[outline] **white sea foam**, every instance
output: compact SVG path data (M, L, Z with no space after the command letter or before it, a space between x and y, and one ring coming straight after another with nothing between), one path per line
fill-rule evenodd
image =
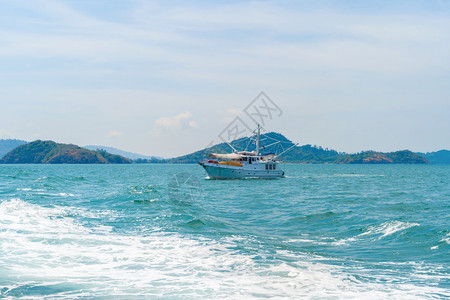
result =
M349 244L349 243L357 241L358 237L358 236L354 237L353 237L342 239L337 240L332 242L331 244L336 246L345 245Z
M62 193L50 193L43 191L45 192L40 192L36 193L37 195L48 196L53 196L68 197L72 197L76 196L74 194L61 192Z
M449 233L440 241L442 242L446 242L444 243L450 244L450 233Z
M344 173L338 173L333 175L333 176L338 177L383 177L386 175L382 174L364 174Z
M73 197L76 195L69 193L57 193L56 196L67 197Z
M337 246L343 245L347 245L353 242L357 242L363 238L371 237L378 240L384 238L393 234L397 232L409 229L416 226L420 226L420 224L411 222L389 221L376 226L372 226L368 227L366 231L362 233L355 236L350 237L341 239L337 239L328 237L321 237L313 239L291 239L287 241L293 243L297 242L301 243L304 242L308 242L319 245L325 245L329 244ZM450 239L450 237L447 238Z
M380 239L393 234L397 232L405 230L416 226L420 226L420 224L412 222L404 222L393 220L395 221L389 221L377 226L373 226L369 227L367 231L359 235L360 236L371 235L380 235L379 238Z
M365 237L374 237L379 240L400 231L403 231L416 226L420 226L420 224L412 222L404 222L393 220L395 221L389 221L375 226L371 226L364 232L355 236L347 238L334 241L330 244L337 245L345 245L359 240Z
M289 243L316 243L317 241L312 239L300 238L296 239L290 239L285 242Z
M245 255L234 249L244 241L243 237L237 236L217 241L208 239L171 233L154 232L146 236L133 236L114 233L110 227L104 226L90 229L71 216L87 216L95 213L73 208L59 207L43 207L16 199L0 202L0 267L5 275L17 282L17 286L33 283L46 284L69 282L74 285L74 290L58 293L60 297L132 296L184 298L220 298L243 299L266 297L283 298L402 299L426 298L433 293L450 294L435 287L425 287L403 284L368 283L348 275L342 267L315 262L309 255L283 250L278 251L277 255L287 260L269 261L255 259L253 255Z
M34 192L39 195L55 196L68 197L74 197L75 195L71 193L59 192L61 193L49 193L47 192L43 189L22 188L18 188L15 190L19 191Z
M39 192L43 192L44 190L45 189L40 189L24 188L18 188L15 190L20 191L28 191Z
M339 177L365 177L368 175L364 174L334 174L334 176Z

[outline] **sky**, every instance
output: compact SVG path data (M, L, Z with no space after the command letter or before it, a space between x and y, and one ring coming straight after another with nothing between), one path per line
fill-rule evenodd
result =
M343 152L353 153L365 150L392 151L407 149L424 152L450 148L450 0L369 1L304 0L296 1L213 1L75 0L57 1L1 0L0 6L0 137L32 141L38 139L83 145L104 145L142 154L172 157L192 152L223 140L225 132L239 122L248 134L257 120L264 123L264 130L280 132L296 143L317 145ZM259 108L260 116L252 115L250 110Z

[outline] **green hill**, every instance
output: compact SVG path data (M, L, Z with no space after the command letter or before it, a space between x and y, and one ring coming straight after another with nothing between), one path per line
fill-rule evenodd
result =
M0 158L1 158L7 153L13 149L19 146L27 143L26 141L14 139L1 139L0 142Z
M130 160L121 156L110 154L105 151L91 151L72 144L62 144L51 141L44 141L38 140L33 142L16 147L5 155L0 161L0 163L9 164L107 164L111 163L118 164L131 163Z
M305 163L309 164L322 163L355 164L424 164L428 163L427 159L422 155L407 150L387 153L368 151L355 154L350 154L342 153L329 149L311 145L295 146L294 143L281 134L272 132L261 135L261 154L276 153L280 153L293 146L291 150L280 156L279 160L285 163ZM225 143L220 143L208 148L186 155L174 158L168 160L169 163L196 163L207 157L209 153L228 153L232 151L231 147ZM253 151L256 147L254 143L248 136L231 142L230 144L236 149L241 150Z
M280 153L293 146L295 147L279 157L280 160L287 163L333 163L342 155L336 151L310 145L294 146L294 143L281 134L272 132L261 135L261 140L260 145L262 154L276 153ZM193 153L167 160L171 163L196 163L207 157L209 153L228 153L232 151L231 147L225 143L221 143L213 146ZM256 149L256 145L254 143L248 136L231 142L230 144L235 148L239 150L247 149L247 151L252 151Z
M425 154L419 153L425 156L429 161L432 164L450 164L450 151L448 150L442 150L434 152L429 152Z
M285 163L305 163L309 164L322 163L353 164L415 164L436 163L450 163L450 151L444 150L425 154L412 152L407 150L386 153L371 151L366 151L354 154L341 153L330 149L310 145L294 146L294 143L281 134L272 132L261 135L261 154L274 153L278 154L291 147L292 149L279 157L279 160ZM28 144L24 141L14 140L0 140L0 149L13 149L0 159L0 163L10 163L79 164L103 164L112 163L116 164L131 163L131 160L120 155L112 154L104 150L93 151L70 144L61 144L50 141L35 141ZM144 159L140 158L133 161L135 163L197 163L207 157L209 153L228 153L232 151L231 147L225 143L220 143L208 148L197 151L193 153L170 159ZM256 147L254 141L248 137L232 141L231 145L238 150L254 151Z
M365 151L360 153L354 154L347 154L343 155L336 160L335 163L346 164L425 164L429 163L425 157L421 155L408 150L399 151L386 153L371 151Z

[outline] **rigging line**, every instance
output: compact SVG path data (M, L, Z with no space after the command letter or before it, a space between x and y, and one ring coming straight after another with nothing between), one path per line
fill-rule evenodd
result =
M255 135L251 135L253 136L248 137L249 141L244 151L247 151L249 146L252 142L256 142L256 138ZM253 132L255 132L254 130Z
M277 140L267 135L264 135L265 137L273 140Z
M276 159L283 154L293 148L299 145L298 143L296 144L294 144L286 150L279 154L273 157L272 160L275 160Z
M281 146L280 144L277 144L276 148L274 152L275 156L278 152L279 154L279 150Z
M277 142L267 145L262 146L265 148L272 146L276 144L277 144L281 143L278 141Z
M226 142L228 145L229 146L233 149L234 152L238 152L237 151L232 145L230 142L226 141Z
M264 137L271 139L275 141L277 141L281 143L287 143L292 144L292 142L288 141L281 141L271 137L267 136Z
M249 137L249 141L244 151L248 151L247 150L249 146L252 141L251 137L250 139Z

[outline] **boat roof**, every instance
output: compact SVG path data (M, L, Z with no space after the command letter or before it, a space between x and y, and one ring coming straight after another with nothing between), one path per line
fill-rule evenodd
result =
M256 155L256 154L253 150L252 152L240 151L242 152L228 153L229 154L210 153L209 156L210 158L223 159L240 159L244 157L255 157L268 158L273 157L275 154L272 153L263 155Z

